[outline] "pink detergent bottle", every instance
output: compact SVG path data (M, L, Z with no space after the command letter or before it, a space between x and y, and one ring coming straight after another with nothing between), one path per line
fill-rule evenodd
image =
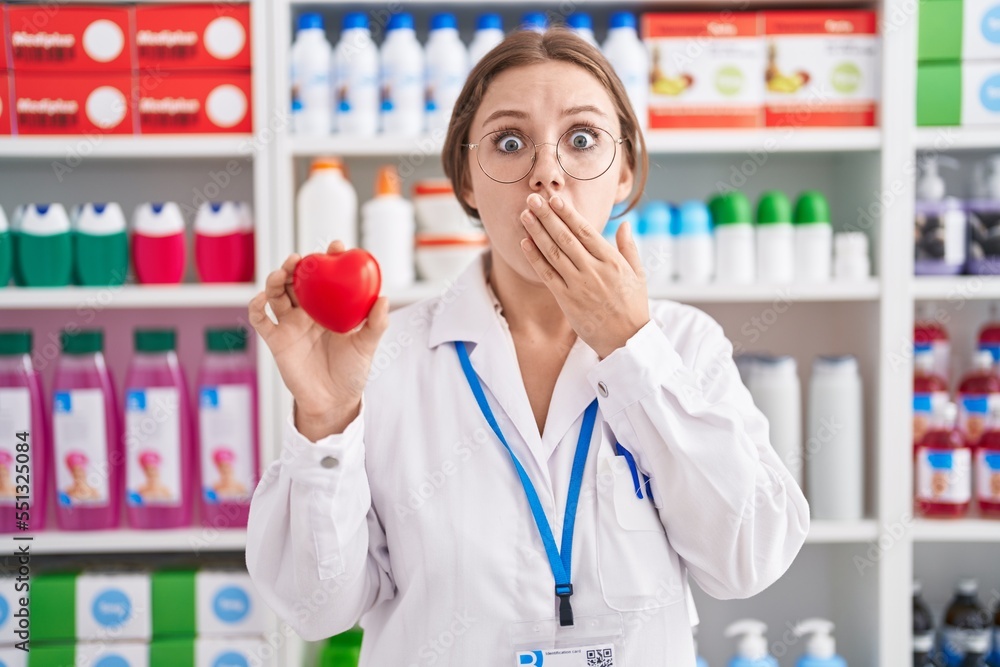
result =
M980 350L974 355L973 368L961 380L958 391L958 424L970 445L975 446L985 431L990 415L990 406L1000 403L1000 379L994 371L994 360L991 352L987 350Z
M200 454L202 523L221 529L246 527L250 500L257 483L259 472L257 393L256 370L246 353L247 337L245 329L207 329L206 334L206 353L199 375L199 450Z
M192 420L186 381L175 351L175 332L171 330L148 329L135 331L135 354L127 372L125 411L126 503L129 526L141 529L152 529L188 526L192 519L191 481L194 462Z
M196 266L200 281L204 283L226 283L242 281L247 273L250 260L246 253L247 245L243 219L244 215L237 202L226 201L222 202L205 202L199 208L194 225Z
M63 530L95 530L116 528L119 524L123 456L120 418L112 377L103 357L103 334L99 329L73 333L64 330L61 339L63 352L56 369L53 388L53 465L55 472L57 525Z
M0 533L29 533L44 529L46 514L46 496L48 475L47 460L49 442L41 379L31 362L32 331L0 331L0 434L4 434L0 440Z

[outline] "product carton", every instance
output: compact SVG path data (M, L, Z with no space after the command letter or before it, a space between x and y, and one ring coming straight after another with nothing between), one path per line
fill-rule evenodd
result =
M919 5L918 32L918 62L935 62L965 60L1000 60L1000 0L922 0Z
M252 128L251 86L249 73L229 72L193 72L187 73L171 72L156 86L147 90L140 88L138 106L140 134L202 133L249 133Z
M133 55L134 9L127 7L68 6L63 4L43 4L39 5L9 5L8 14L11 55L11 69L20 71L131 72L134 66Z
M249 4L218 4L212 5L140 5L136 10L136 40L139 67L161 67L172 70L225 69L249 69L251 64L250 21Z
M917 126L966 125L970 126L985 125L1000 125L1000 61L991 62L939 63L923 63L918 66L917 79Z
M69 75L65 74L17 71L14 75L13 91L15 122L18 135L91 134L128 135L134 133L134 114L133 75L129 73L79 74Z
M150 577L148 573L95 573L50 573L34 575L32 583L29 604L31 618L45 621L32 623L32 644L49 642L98 641L148 641L152 635L152 610Z
M267 628L268 613L265 605L258 597L247 572L242 570L204 569L196 572L191 570L167 570L153 573L152 578L154 630L155 637L185 636L216 637L230 637L263 634Z
M807 11L763 11L764 29L767 45L767 63L765 75L765 122L767 126L874 126L876 121L879 92L879 40L874 12L863 10L811 10Z
M757 13L716 12L712 13L687 13L647 14L643 16L642 33L651 57L649 124L650 129L671 128L755 127L760 125L763 100L764 51Z

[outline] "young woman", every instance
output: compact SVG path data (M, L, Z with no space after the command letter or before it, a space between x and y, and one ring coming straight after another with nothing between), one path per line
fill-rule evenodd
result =
M712 318L684 304L648 300L641 263L628 225L620 226L613 245L600 236L615 202L637 203L646 169L643 137L621 84L600 52L561 28L542 34L524 31L511 36L476 65L455 107L444 149L444 167L467 211L482 220L491 246L442 296L391 313L380 298L362 328L343 336L324 331L298 307L288 282L299 257L291 255L250 305L251 321L266 342L295 401L279 459L270 466L254 494L248 528L247 566L263 597L302 637L316 640L361 624L365 630L362 667L561 665L694 666L692 625L698 623L687 580L719 599L756 595L783 574L801 547L809 527L808 504L768 442L768 425L739 379L729 342ZM264 315L269 303L278 323Z

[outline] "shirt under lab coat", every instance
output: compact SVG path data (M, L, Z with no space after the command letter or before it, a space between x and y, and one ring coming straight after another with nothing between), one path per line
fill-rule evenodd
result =
M365 631L360 667L460 666L510 667L514 662L510 631L515 623L557 617L553 573L512 461L481 414L452 342L463 340L503 434L532 480L559 543L572 464L585 408L597 397L599 410L579 503L572 554L573 610L577 617L621 613L626 645L625 664L635 667L690 667L695 663L691 628L697 621L687 579L715 598L744 598L760 592L785 573L804 541L810 524L807 502L769 443L768 424L741 381L721 327L704 312L672 301L650 301L651 321L603 361L578 337L559 373L541 436L525 391L513 343L498 303L485 278L490 256L487 249L442 296L391 312L364 394L360 415L341 433L311 443L287 419L280 457L267 468L254 494L248 524L247 567L262 598L303 638L317 641L361 624ZM616 441L632 454L640 473L650 476L652 491L638 498L626 457L616 454Z

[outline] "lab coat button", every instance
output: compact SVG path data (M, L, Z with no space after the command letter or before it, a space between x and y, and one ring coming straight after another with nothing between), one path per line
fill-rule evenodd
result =
M321 466L325 468L333 468L340 464L337 458L330 456L324 456L320 461Z
M600 381L598 384L598 391L602 397L608 397L608 391L606 386L604 382Z

